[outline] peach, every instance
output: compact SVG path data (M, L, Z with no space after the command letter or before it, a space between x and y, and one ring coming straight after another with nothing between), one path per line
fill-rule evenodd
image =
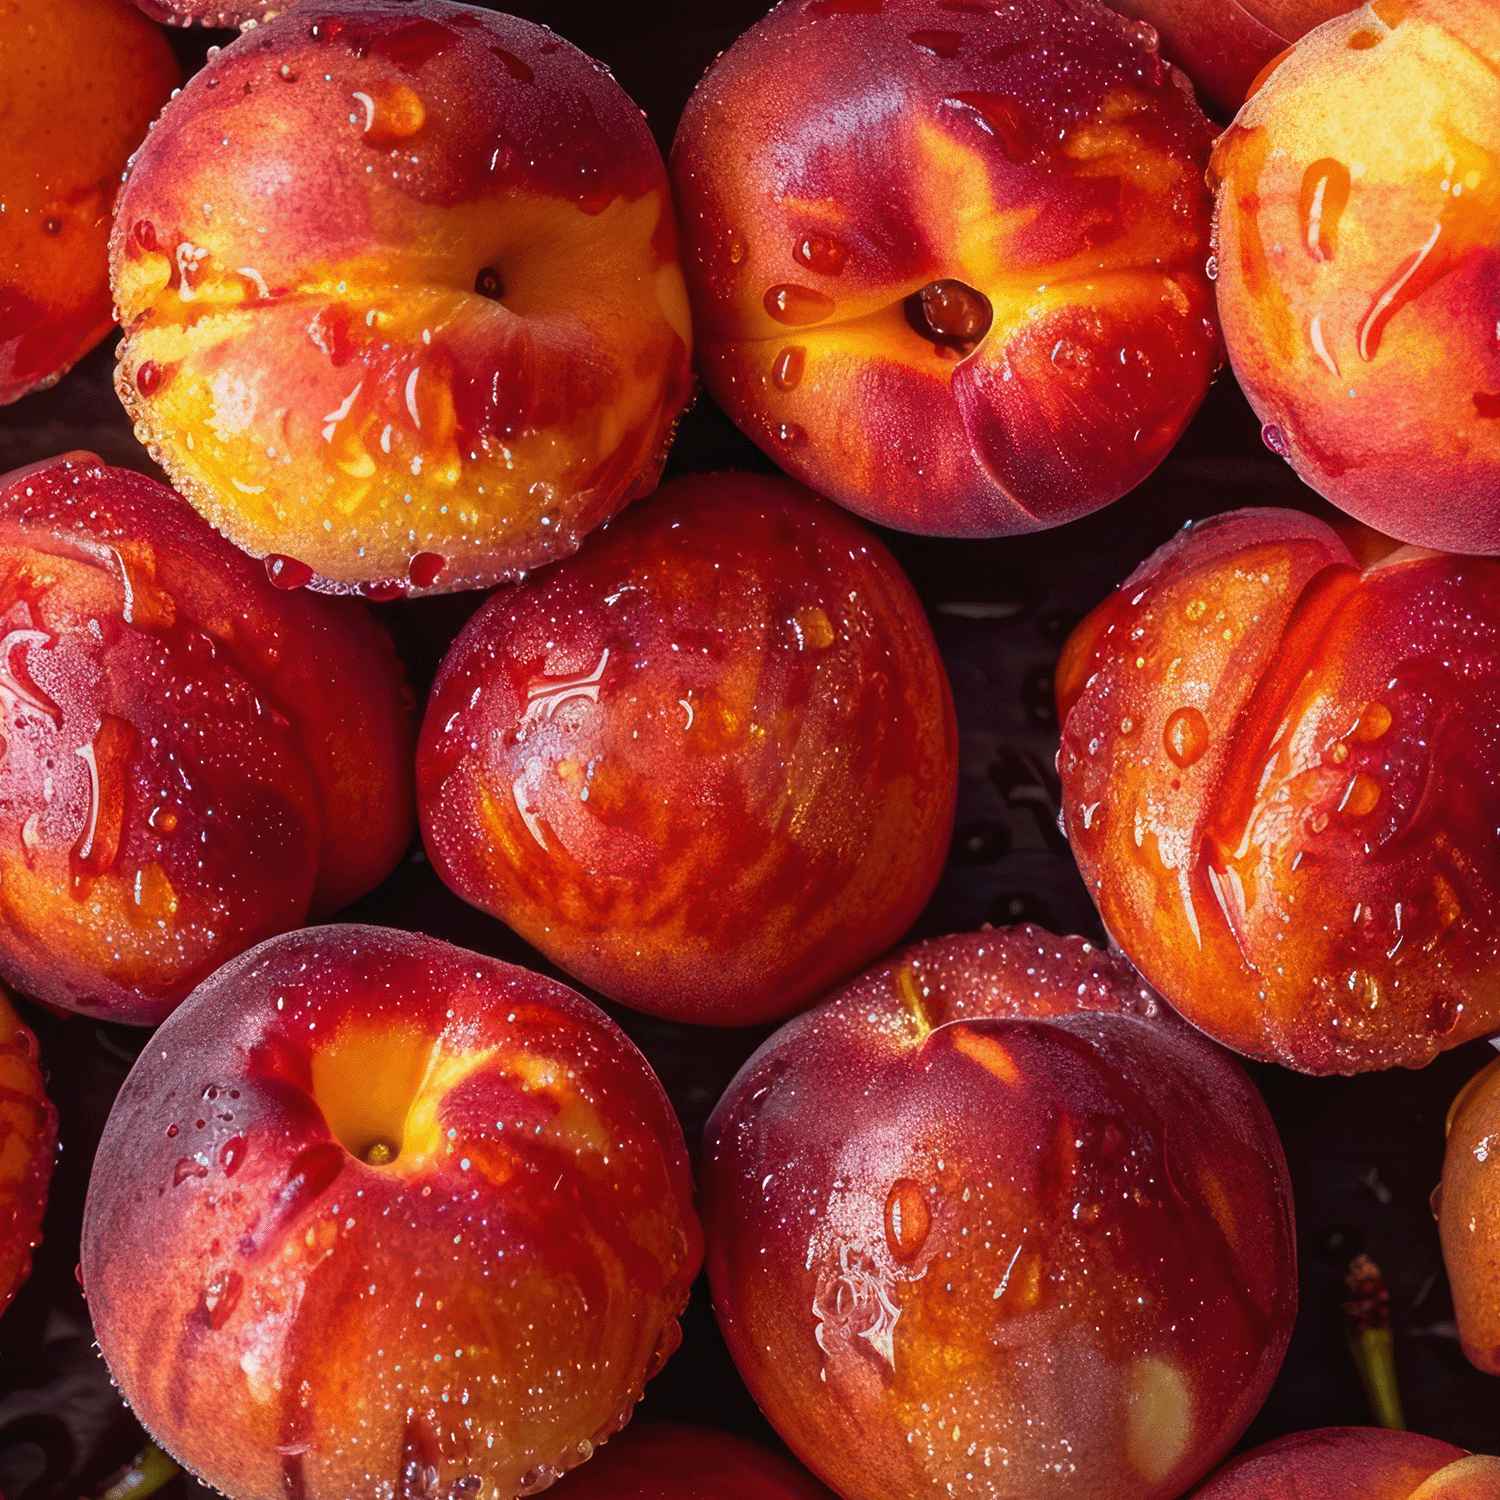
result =
M4 1311L31 1270L31 1251L38 1245L56 1144L58 1114L46 1096L35 1037L20 1020L4 992L0 990L0 1312Z
M1016 0L1003 6L944 0L785 0L716 62L687 106L671 152L704 382L734 421L787 471L860 514L903 530L950 536L993 536L1050 527L1110 503L1145 478L1169 450L1203 397L1221 356L1208 271L1210 201L1202 179L1212 133L1187 84L1128 24L1095 1Z
M137 7L154 20L170 26L184 27L196 24L218 28L237 28L247 22L258 23L286 10L296 0L133 0Z
M1500 1459L1471 1455L1446 1443L1408 1432L1358 1428L1332 1428L1296 1434L1271 1442L1237 1458L1194 1495L1196 1500L1295 1500L1315 1495L1321 1500L1493 1500L1500 1495Z
M153 1025L222 962L259 940L339 908L381 881L404 852L412 823L409 714L401 672L385 634L354 603L281 590L165 486L80 453L0 478L0 823L0 974L27 994L107 1019Z
M211 60L164 112L122 189L110 252L124 334L116 385L143 438L175 483L219 529L251 554L284 557L317 589L387 595L488 585L573 550L583 535L654 484L690 384L690 325L664 166L642 115L604 69L542 27L448 0L310 0L243 35Z
M1459 552L1500 553L1500 15L1490 0L1376 0L1308 35L1254 95L1215 152L1219 307L1229 354L1246 395L1265 425L1266 443L1290 462L1302 480L1349 514L1407 543Z
M349 924L285 935L244 954L206 981L155 1035L116 1099L93 1166L82 1237L82 1276L101 1350L126 1400L163 1448L236 1500L364 1500L393 1495L505 1500L543 1488L624 1425L645 1383L671 1351L702 1251L682 1133L649 1066L608 1018L565 985L427 937Z
M741 1070L708 1122L700 1173L710 1285L729 1350L754 1397L795 1453L847 1500L1077 1500L1172 1500L1223 1456L1266 1396L1288 1341L1297 1297L1290 1191L1279 1141L1261 1100L1235 1063L1165 1009L1123 960L1028 926L941 939L912 947L777 1032Z
M591 1462L571 1475L555 1489L555 1500L834 1500L827 1491L802 1472L751 1443L724 1433L674 1424L635 1426L610 1444Z
M465 899L502 918L561 967L612 998L658 1015L705 1024L742 1025L786 1015L899 940L930 896L946 859L957 790L957 736L949 685L917 596L884 547L838 509L785 480L729 474L678 479L613 523L575 556L491 598L458 637L437 675L418 746L418 808L436 872Z
M1500 1167L1500 1063L1499 1059L1477 1074L1455 1099L1447 1120L1448 1138L1440 1189L1434 1200L1462 1346L1471 1363L1488 1374L1500 1376L1500 1192L1493 1178Z
M1493 746L1500 705L1500 563L1400 550L1363 569L1332 529L1301 513L1271 509L1234 512L1178 534L1080 625L1066 647L1056 677L1062 737L1059 765L1068 838L1107 928L1138 968L1187 1019L1236 1051L1317 1074L1425 1064L1439 1052L1500 1027L1500 763Z
M1327 20L1350 9L1357 0L1112 0L1112 8L1127 16L1147 23L1158 32L1163 52L1188 73L1202 94L1231 116L1240 108L1261 72L1306 33Z
M121 171L181 75L162 33L124 0L9 0L0 10L0 225L0 405L54 382L113 326L107 255L110 212Z

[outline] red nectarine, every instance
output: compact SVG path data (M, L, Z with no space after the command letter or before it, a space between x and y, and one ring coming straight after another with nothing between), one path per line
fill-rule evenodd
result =
M6 1308L31 1269L31 1252L38 1244L56 1143L57 1115L44 1090L35 1037L20 1020L4 992L0 990L0 1313Z

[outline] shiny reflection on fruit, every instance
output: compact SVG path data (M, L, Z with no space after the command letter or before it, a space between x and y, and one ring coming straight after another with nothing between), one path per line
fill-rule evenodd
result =
M930 896L947 854L956 794L958 745L948 682L918 599L886 549L838 508L783 480L727 474L681 478L626 512L572 558L495 595L469 622L441 666L425 716L418 752L419 812L435 870L462 897L502 918L562 967L608 996L652 1013L704 1024L744 1024L786 1015L899 940Z
M380 1495L512 1498L542 1489L616 1433L679 1338L677 1323L702 1255L685 1146L668 1101L643 1058L600 1010L557 982L423 936L349 924L289 934L255 948L211 977L157 1032L116 1099L94 1163L83 1229L82 1276L100 1348L134 1413L168 1452L236 1500L342 1500ZM376 1139L393 1154L384 1163L368 1159Z
M1220 141L1211 168L1217 187L1218 300L1228 351L1246 395L1301 479L1350 515L1408 543L1457 552L1500 553L1500 90L1500 21L1490 0L1376 0L1313 31L1267 79Z
M950 1493L971 1500L1072 1500L1084 1490L1105 1500L1174 1500L1225 1453L1258 1407L1277 1371L1293 1323L1296 1279L1289 1188L1276 1132L1255 1090L1233 1062L1168 1011L1123 960L1030 926L935 940L908 949L778 1031L741 1070L708 1123L700 1169L711 1289L730 1352L758 1403L797 1455L848 1500L923 1500Z
M1055 674L1063 735L1059 761L1068 837L1108 929L1143 973L1190 1020L1236 1051L1319 1074L1425 1064L1440 1051L1500 1027L1500 744L1500 562L1398 549L1363 567L1333 530L1300 513L1261 509L1222 516L1179 533L1077 628Z
M345 905L380 881L402 854L411 828L410 721L401 669L382 630L352 603L276 588L263 567L235 550L170 489L78 453L0 478L0 974L29 995L108 1019L153 1025L219 964L259 940Z
M1002 6L923 0L884 4L789 0L737 41L712 67L685 110L671 155L704 381L717 401L788 472L864 516L906 530L942 535L998 535L1055 525L1117 499L1161 462L1199 403L1221 357L1208 267L1210 199L1202 181L1212 132L1181 77L1159 57L1152 37L1102 8L1024 0ZM782 352L798 350L792 380Z

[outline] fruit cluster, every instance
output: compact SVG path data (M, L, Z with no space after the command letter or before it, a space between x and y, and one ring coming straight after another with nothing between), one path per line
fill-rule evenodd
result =
M1475 1500L1500 1497L1500 1460L1414 1435L1351 1427L1294 1434L1230 1459L1287 1354L1299 1297L1291 1174L1262 1094L1231 1054L1316 1075L1421 1066L1500 1027L1500 20L1488 0L908 0L784 0L715 61L682 111L668 159L613 74L546 27L452 0L302 0L286 4L9 0L0 16L0 403L55 382L119 321L115 390L137 441L127 469L75 452L0 477L0 977L23 998L0 997L0 1310L29 1274L60 1130L28 1015L151 1027L98 1139L81 1226L79 1279L110 1376L160 1449L236 1500L604 1500L1102 1500ZM1227 357L1275 452L1331 505L1231 510L1176 534L1076 625L1054 672L1060 823L1110 945L1019 924L911 942L949 858L966 746L938 639L892 548L852 515L931 538L998 538L1072 522L1136 489L1177 444ZM1500 1376L1500 1062L1454 1101L1437 1212L1464 1353ZM741 1380L798 1461L680 1424L621 1430L672 1352L700 1269ZM595 1000L536 970L549 962L605 1002L680 1027L758 1027L696 1150L648 1060ZM534 948L530 968L349 910L384 882L411 855ZM657 488L695 384L785 474L679 473ZM242 25L185 83L159 24ZM421 597L488 588L466 619Z

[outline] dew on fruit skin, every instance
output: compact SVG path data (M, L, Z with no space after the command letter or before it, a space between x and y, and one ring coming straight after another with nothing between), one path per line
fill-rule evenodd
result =
M161 387L163 377L161 367L156 362L148 360L141 363L135 370L133 379L136 388L142 396L150 397Z
M803 376L807 350L802 346L791 345L781 349L774 359L771 370L772 384L781 392L789 392L796 388Z
M946 60L956 57L964 39L963 33L944 30L919 30L908 33L907 40L919 51Z
M433 552L421 552L412 557L408 567L408 577L414 587L425 589L432 586L447 565L447 560L440 554Z
M908 323L925 339L935 344L968 351L988 333L993 320L992 304L983 293L959 280L947 278L931 282L905 300L904 307Z
M1291 455L1290 445L1282 429L1274 424L1265 424L1262 429L1262 441L1268 449L1283 459L1290 459Z
M806 442L806 431L800 426L793 423L781 423L776 430L776 436L779 442L788 447L798 447Z
M802 265L823 275L838 276L845 267L848 254L847 247L836 238L817 234L808 234L798 239L793 249L793 259Z
M1351 177L1348 168L1334 158L1324 158L1312 163L1305 171L1299 195L1299 211L1303 242L1310 257L1321 262L1329 262L1335 257L1339 223L1350 197Z
M796 327L810 326L824 321L837 309L834 299L816 290L798 284L785 283L772 286L764 293L763 304L768 314L780 323Z
M1380 801L1382 793L1379 783L1365 772L1358 772L1351 780L1345 790L1337 811L1350 818L1361 818L1373 811Z
M1354 727L1347 737L1361 743L1371 743L1383 737L1389 730L1393 721L1391 710L1384 704L1372 701L1364 706Z
M1207 722L1200 710L1191 706L1183 706L1170 715L1163 730L1163 742L1168 757L1180 768L1186 769L1199 760L1207 748L1209 737Z
M892 1255L899 1261L905 1263L914 1259L926 1243L931 1227L931 1213L920 1185L907 1176L895 1181L888 1194L885 1206L886 1239Z
M954 93L947 102L973 120L983 133L995 139L1007 160L1017 164L1031 162L1037 153L1032 122L1022 108L1006 94L983 91L971 90Z
M314 578L314 571L311 566L294 558L279 554L270 554L263 560L270 582L279 589L292 590L306 587Z

